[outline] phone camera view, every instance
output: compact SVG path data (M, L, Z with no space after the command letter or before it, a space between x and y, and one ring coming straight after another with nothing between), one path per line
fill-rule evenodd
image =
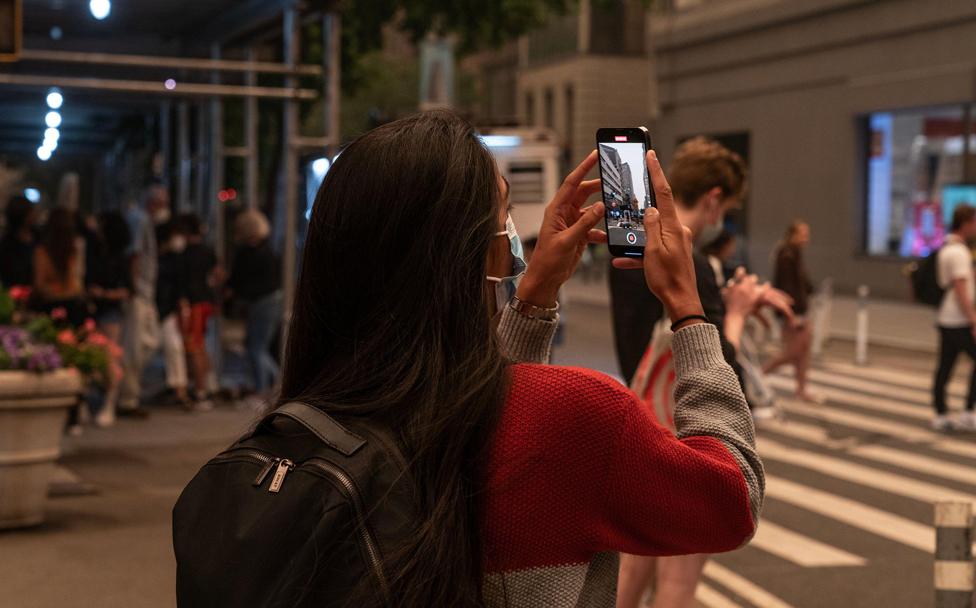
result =
M646 242L643 220L644 211L652 202L644 155L643 143L627 142L625 143L599 143L599 151L602 175L603 198L605 203L609 244L616 246L643 247Z

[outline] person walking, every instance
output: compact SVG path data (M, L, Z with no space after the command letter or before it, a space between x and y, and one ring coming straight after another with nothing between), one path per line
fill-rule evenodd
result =
M166 373L166 385L178 404L186 410L194 410L194 405L189 396L186 352L183 344L182 325L183 319L189 316L189 304L186 297L187 277L188 276L184 254L186 247L186 238L176 221L168 221L155 229L159 248L158 271L156 290L156 305L160 322L160 336Z
M33 274L33 265L35 241L34 226L36 215L33 204L23 196L14 196L8 202L5 210L6 228L0 243L0 283L6 288L17 286L32 286L34 281Z
M970 245L976 238L976 208L968 205L960 205L953 212L951 229L937 255L936 266L938 284L946 290L936 316L936 324L939 335L939 358L933 384L933 406L936 414L932 420L932 428L941 431L950 431L957 428L976 429L976 416L973 411L976 400L976 367L972 372L965 410L956 420L949 417L946 402L946 386L959 354L964 352L976 362L976 291L974 287L973 253Z
M278 380L279 368L269 349L281 324L283 301L281 286L280 261L270 242L270 225L266 217L260 211L249 209L241 213L235 220L235 239L238 245L233 257L231 273L227 283L228 295L242 303L246 310L246 325L245 348L252 373L254 394L246 400L245 405L254 408L262 408L270 392Z
M94 310L94 317L98 330L116 344L122 344L123 309L132 295L132 263L127 251L132 239L128 224L119 211L108 211L99 216L97 236L88 258L88 269L86 273L87 292ZM102 408L95 416L95 424L104 427L114 424L119 391L121 387L120 380L112 377Z
M583 180L598 160L594 151L567 177L547 207L536 250L511 300L493 320L492 245L506 234L507 190L492 156L471 125L450 112L427 112L374 129L345 147L320 188L309 227L286 350L279 405L301 400L339 421L356 419L384 425L402 455L417 515L398 536L402 543L375 555L382 577L365 579L353 565L336 564L331 572L314 567L317 544L303 543L320 523L318 512L297 527L283 505L309 512L318 502L295 500L302 488L294 481L279 488L276 514L263 525L280 526L269 541L304 547L308 560L259 561L262 549L239 524L249 511L243 501L228 502L216 519L210 506L197 508L188 500L173 511L178 605L380 605L381 589L400 606L610 608L615 604L617 551L663 554L727 551L743 545L754 533L763 498L763 474L748 409L733 371L723 359L716 328L705 321L696 288L690 238L678 220L669 185L653 151L646 157L659 207L646 213L645 282L676 321L677 436L660 427L633 393L608 376L591 370L544 365L557 320L556 293L573 273L589 240L602 240L603 203L582 207L600 189L599 180ZM251 490L257 464L239 479L222 474L193 480L184 497L212 479L214 492ZM261 576L213 577L213 567L231 558L260 570ZM301 440L285 423L260 429L270 437ZM365 584L342 586L353 574Z
M148 187L143 195L142 204L131 203L125 215L132 237L128 251L132 267L132 296L124 307L123 346L125 357L124 373L118 408L118 414L143 418L148 415L148 411L140 405L142 389L142 373L150 358L159 347L159 322L155 299L158 268L158 256L154 225L147 209L168 209L168 192L161 184L153 184Z
M781 242L777 246L773 252L774 264L774 286L788 294L793 300L793 319L785 318L782 325L782 336L783 344L781 352L763 366L763 373L769 375L782 365L789 364L794 365L796 385L796 397L801 400L813 403L822 403L824 399L808 390L807 379L811 361L812 323L808 317L810 298L814 290L802 255L810 240L810 227L804 220L795 220L788 227Z
M212 366L206 343L209 323L214 311L217 258L214 249L204 242L204 228L199 216L193 213L180 215L177 220L186 238L186 247L183 256L186 272L186 284L184 292L189 306L188 312L182 320L183 341L193 382L193 399L198 409L210 409L213 405L209 398L209 385Z

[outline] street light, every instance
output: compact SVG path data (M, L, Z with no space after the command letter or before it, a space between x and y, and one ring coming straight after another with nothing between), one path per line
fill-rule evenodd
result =
M58 141L60 136L59 129L52 127L50 127L44 130L44 140L49 140Z
M46 114L45 119L46 125L50 128L55 128L59 127L62 121L61 113L53 110Z
M52 154L52 150L42 145L42 146L37 149L36 153L38 158L42 161L46 161L50 159Z
M46 97L46 102L49 108L53 110L59 109L63 103L63 96L60 91L56 88L52 88L48 93Z
M90 0L89 7L92 15L98 20L103 20L109 16L111 9L111 4L110 0Z

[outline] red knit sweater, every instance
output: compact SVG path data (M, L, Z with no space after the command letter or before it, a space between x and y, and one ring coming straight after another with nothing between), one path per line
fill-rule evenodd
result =
M729 551L739 546L754 533L746 481L733 456L717 439L705 436L679 439L656 422L651 412L629 390L603 374L585 369L528 364L513 365L511 388L490 458L484 536L487 569L486 598L493 605L505 594L510 606L612 605L616 573L615 553L662 555Z

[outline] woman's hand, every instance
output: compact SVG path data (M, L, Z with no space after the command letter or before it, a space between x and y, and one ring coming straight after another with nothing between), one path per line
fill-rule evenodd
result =
M643 259L615 258L612 263L616 268L627 269L643 268L648 287L662 303L669 318L676 321L691 315L703 315L703 309L698 295L694 265L692 258L692 239L690 231L679 222L671 189L655 153L652 149L647 153L646 160L656 198L657 208L646 208L644 215L644 224L646 235L646 244Z
M594 167L598 156L594 150L566 178L552 200L546 208L535 249L515 295L521 300L534 305L548 308L555 306L558 290L573 274L588 243L606 243L606 232L594 228L604 215L604 207L601 201L582 209L588 197L600 191L600 179L583 181L584 176Z

